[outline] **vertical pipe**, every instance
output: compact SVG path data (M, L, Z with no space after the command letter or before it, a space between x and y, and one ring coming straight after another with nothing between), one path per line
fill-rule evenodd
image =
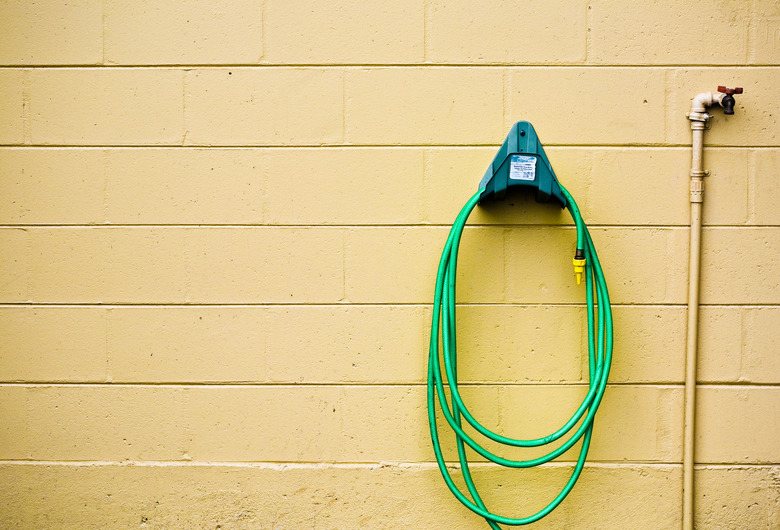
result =
M683 458L683 530L693 530L694 511L693 507L695 419L696 369L698 337L699 291L703 188L703 178L705 174L702 168L704 121L692 121L692 154L690 190L691 216L689 259L688 315L684 398L685 402Z

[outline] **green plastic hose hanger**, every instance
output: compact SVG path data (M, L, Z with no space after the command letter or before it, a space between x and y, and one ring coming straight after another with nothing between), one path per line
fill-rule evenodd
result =
M573 198L559 182L532 124L518 121L512 128L479 184L479 189L463 207L450 230L438 268L433 309L428 368L428 414L431 437L438 466L449 489L462 504L484 518L491 528L499 529L501 524L517 526L532 523L547 515L561 503L574 486L583 469L592 435L595 414L604 394L611 364L613 340L611 307L606 283L591 237ZM510 438L486 428L475 418L462 398L458 386L456 336L456 277L458 248L467 219L477 204L484 208L512 193L534 192L536 201L569 210L576 228L576 247L573 260L577 285L584 278L588 333L589 385L587 394L572 416L557 430L544 437L532 439ZM579 443L579 455L570 477L558 495L535 514L519 517L502 516L491 511L477 491L467 457L467 447L491 462L510 468L526 468L546 464ZM455 482L442 452L437 423L438 415L442 415L454 433L460 471L467 491L462 491ZM491 452L478 442L479 437L510 447L538 447L557 443L547 454L526 460L512 460ZM468 433L464 428L463 421L471 425ZM578 357L581 352L571 352Z
M503 199L509 187L519 187L535 189L537 202L547 202L551 199L556 200L562 208L566 208L566 201L555 174L533 127L529 122L518 122L512 128L481 181L479 187L482 191L479 198L480 205L490 199Z

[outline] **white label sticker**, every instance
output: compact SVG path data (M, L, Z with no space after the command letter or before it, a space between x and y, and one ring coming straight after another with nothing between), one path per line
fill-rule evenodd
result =
M510 160L510 171L509 178L515 180L533 181L535 178L537 157L527 156L513 155Z

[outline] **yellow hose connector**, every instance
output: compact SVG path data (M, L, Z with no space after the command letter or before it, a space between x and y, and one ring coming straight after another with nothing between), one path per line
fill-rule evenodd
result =
M586 262L586 258L578 259L576 256L573 260L574 270L577 284L580 285L582 282L582 278L585 270Z

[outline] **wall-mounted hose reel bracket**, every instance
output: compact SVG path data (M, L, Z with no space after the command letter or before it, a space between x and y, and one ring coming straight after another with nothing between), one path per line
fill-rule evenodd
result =
M504 198L509 188L531 188L536 190L536 201L542 203L552 200L559 202L562 209L566 207L566 199L561 189L556 176L533 126L528 121L521 121L514 125L479 184L480 193L479 204L492 199L499 200Z

